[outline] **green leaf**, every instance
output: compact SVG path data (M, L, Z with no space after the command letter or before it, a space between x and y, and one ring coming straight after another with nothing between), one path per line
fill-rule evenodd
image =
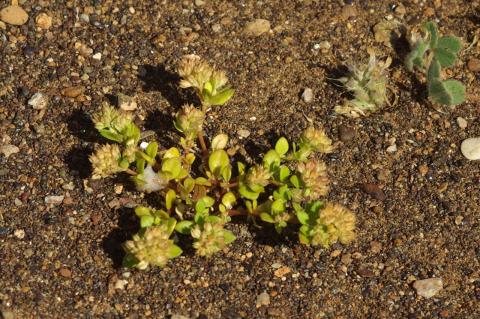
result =
M428 82L432 81L434 79L440 79L441 73L441 67L439 61L434 58L431 62L431 63L428 70L427 77Z
M145 164L145 160L142 158L138 158L136 161L137 173L139 174L143 174L144 172Z
M175 229L177 221L175 218L171 217L172 218L168 218L167 223L167 231L169 235L171 235Z
M227 209L231 209L236 202L236 198L234 194L231 192L227 192L227 193L223 195L222 199L222 203Z
M128 168L130 164L126 158L122 158L119 162L119 166L124 169L127 169Z
M215 204L215 200L211 197L207 196L204 197L199 200L202 201L203 201L205 205L205 207L210 208L208 207L212 207Z
M260 215L259 215L261 220L268 223L275 223L275 222L272 216L267 213L260 213Z
M116 142L121 143L123 142L123 136L117 133L115 133L111 132L107 127L107 129L103 129L99 130L99 133L104 137L108 139Z
M243 175L245 172L245 164L244 164L241 162L237 162L238 173L239 175Z
M309 216L301 206L300 204L294 203L293 206L295 210L297 218L301 224L305 225L308 224Z
M206 97L206 102L211 105L223 105L229 100L230 100L233 95L235 91L236 90L234 90L230 88L226 88L226 89L220 91L216 94L214 96L208 95L210 96Z
M310 241L308 237L305 235L301 233L297 234L299 235L299 239L300 243L304 244L305 245L310 245Z
M285 182L289 176L290 175L290 171L288 167L283 165L281 165L279 171L279 181L281 182Z
M211 184L206 178L202 177L197 177L195 180L195 184L198 185L207 186L211 186Z
M463 45L462 40L459 38L455 36L442 36L438 41L437 48L445 49L451 51L451 52L456 54L457 53L462 49Z
M122 262L122 266L128 268L134 268L139 262L139 261L133 254L127 253L124 257Z
M277 151L273 150L269 150L265 155L263 159L264 167L272 171L273 170L280 165L281 161L281 158Z
M210 82L212 81L207 81L206 83L205 81L204 87L203 89L209 94L211 94L213 90L214 85Z
M428 83L430 84L428 86L429 95L434 102L445 105L455 105L463 103L465 100L466 91L464 85L460 82L456 80L451 80L441 81L436 79Z
M239 186L238 190L241 196L248 199L252 200L256 200L259 196L260 193L254 192L249 189L245 184L241 183Z
M434 52L434 56L438 61L442 67L449 67L453 66L457 58L456 54L446 49L441 48L437 48Z
M233 242L236 238L236 237L231 231L227 230L223 230L223 236L226 244L229 244Z
M190 153L186 155L185 158L186 162L190 165L192 165L195 160L195 155L192 153Z
M166 194L165 198L165 202L167 210L169 210L171 209L176 198L176 193L173 189L169 189L167 193Z
M149 227L153 225L155 220L155 218L153 216L149 215L145 215L140 218L140 226L143 228Z
M289 149L289 145L287 140L285 137L281 137L276 143L275 147L275 151L281 156L283 156L287 153Z
M299 187L300 189L300 180L297 175L293 175L290 177L290 181L294 187L298 189Z
M184 190L185 188L186 193L188 193L192 192L195 186L195 180L189 177L190 178L186 178L183 182Z
M212 152L209 158L208 162L210 171L216 176L220 176L221 173L223 168L229 165L229 159L228 155L225 150L217 150L213 152Z
M435 48L437 46L438 38L438 29L436 23L432 21L430 21L426 23L424 27L428 31L430 38L429 44L431 48Z
M135 209L135 214L139 217L146 216L150 216L151 214L151 210L148 208L144 206L137 206Z
M158 143L154 142L151 142L147 147L145 151L147 155L153 159L155 159L156 156L158 151Z
M228 135L224 134L217 134L213 139L211 143L211 147L213 151L217 150L224 149L226 146L228 142Z
M164 159L173 158L177 158L181 156L180 152L177 148L173 147L169 149L164 153L163 158Z
M182 169L181 162L182 161L178 158L167 158L162 161L162 173L166 173L170 179L174 179L178 177Z
M185 235L189 235L191 230L191 228L194 224L195 223L193 221L185 220L179 222L178 222L175 227L175 230L180 233Z
M423 57L425 53L429 47L427 43L422 40L418 40L418 42L412 50L407 56L405 62L406 66L409 71L413 70L414 66L421 68L422 68L424 63L423 61Z
M221 175L224 180L224 181L229 182L231 178L232 174L232 170L230 165L224 166L221 172Z
M285 210L285 203L283 199L277 199L279 200L275 200L272 204L271 209L274 214L278 214L284 212Z
M172 259L181 255L183 251L182 250L181 248L176 245L172 245L167 249L166 254L166 256L170 259Z

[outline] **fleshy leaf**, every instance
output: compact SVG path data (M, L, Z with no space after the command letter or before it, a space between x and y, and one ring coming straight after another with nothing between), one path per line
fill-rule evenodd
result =
M175 230L180 233L185 235L189 235L191 231L191 227L194 225L193 221L185 220L178 222L175 227Z
M281 156L283 156L287 153L289 149L289 145L287 140L285 137L281 137L276 143L275 147L275 151Z
M173 189L169 189L167 193L166 194L165 198L165 202L167 210L169 210L171 209L176 198L176 193Z

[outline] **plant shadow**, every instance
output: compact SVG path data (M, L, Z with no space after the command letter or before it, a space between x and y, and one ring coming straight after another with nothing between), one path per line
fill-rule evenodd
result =
M102 246L104 251L111 260L112 260L114 268L118 269L122 267L122 263L125 253L121 245L126 241L132 238L133 235L138 232L140 227L138 219L132 209L128 208L122 208L117 211L118 213L118 224L117 228L113 229L102 241Z
M174 126L173 124L174 118L171 114L162 112L158 109L149 113L146 118L144 124L145 129L154 131L156 134L155 139L164 147L169 148L175 146L180 137L174 136L175 134Z
M198 102L198 98L188 90L185 90L185 96L179 92L178 85L180 79L179 75L166 69L165 65L151 65L147 64L142 66L145 71L139 75L139 79L143 82L143 90L146 92L158 91L168 102L172 108L176 110L189 101L194 101Z

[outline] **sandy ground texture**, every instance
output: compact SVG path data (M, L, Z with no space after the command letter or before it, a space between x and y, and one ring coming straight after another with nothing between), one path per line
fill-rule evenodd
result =
M480 45L474 44L460 54L460 61L447 75L465 82L470 100L454 108L438 109L426 99L424 84L401 65L409 47L404 38L395 38L392 44L376 42L372 26L389 18L409 26L432 19L437 20L442 33L460 35L468 47L480 33L480 1L444 0L427 1L317 0L211 1L207 0L111 1L18 1L29 17L22 26L0 22L0 243L0 307L3 318L441 318L480 318L480 163L463 158L459 148L463 139L480 135L479 81ZM118 92L138 98L138 123L145 129L154 130L163 146L171 146L179 137L172 125L172 116L184 102L191 100L191 92L178 89L175 65L184 54L195 53L226 71L237 93L227 106L214 109L208 118L207 136L222 132L229 134L243 156L254 159L282 135L294 140L311 121L324 127L337 145L336 151L326 157L334 187L328 198L352 209L357 215L358 239L348 247L337 245L328 250L310 248L299 244L294 232L279 236L269 227L258 228L239 218L229 226L238 238L227 250L206 260L189 252L169 263L167 268L142 271L121 269L121 245L138 227L131 207L136 203L148 202L122 178L92 181L88 157L96 143L104 142L94 130L90 117L104 101L113 100ZM353 120L335 114L333 108L347 96L330 79L341 76L347 61L366 61L370 49L383 57L390 56L394 61L388 71L391 89L398 96L398 104L368 118ZM413 285L418 279L440 278L444 287L429 299L419 296ZM245 31L246 24L262 18L265 29L249 35ZM48 104L32 106L27 103L36 92L48 96ZM313 90L313 100L308 104L300 97L305 87ZM0 9L9 5L1 0Z

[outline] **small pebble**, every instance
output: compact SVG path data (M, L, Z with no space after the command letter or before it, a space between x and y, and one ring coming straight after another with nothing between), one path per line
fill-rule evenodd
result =
M63 89L62 91L62 95L73 98L77 97L83 94L85 90L86 89L82 86L74 86L72 87L68 87Z
M50 196L46 196L44 200L46 205L58 205L62 203L64 199L64 197L63 195L57 196L54 195Z
M428 173L429 169L427 165L421 165L419 168L419 173L423 176L424 176Z
M217 24L219 23L215 24L212 27L212 31L216 33L219 33L220 32L222 28L221 24Z
M361 188L363 191L371 196L376 199L382 201L386 199L386 196L382 190L378 185L370 183L365 183L361 185Z
M28 20L28 15L26 11L22 8L16 5L12 5L4 8L0 11L0 20L1 20L6 23L13 25L21 25L25 24Z
M120 93L118 95L117 93L118 104L119 108L125 111L132 111L136 109L137 107L137 103L135 97L131 97L127 95Z
M462 129L468 128L467 127L468 123L467 122L463 117L457 117L456 121L457 121L458 126Z
M389 145L391 146L387 147L386 152L391 153L395 153L397 150L397 146L396 144L392 144L394 145Z
M473 72L479 72L480 70L480 59L474 58L473 58L469 60L467 64L468 69Z
M88 14L82 13L84 14L80 14L80 20L86 23L89 23L90 22L90 18Z
M455 219L455 224L457 225L461 225L463 221L464 217L460 215L458 216L456 216Z
M251 132L245 129L241 129L237 131L237 135L238 134L240 138L246 138L250 136Z
M72 276L72 271L67 268L61 268L59 271L59 272L62 277L69 278Z
M28 104L28 105L32 106L32 108L37 110L41 110L46 108L48 104L48 98L45 94L38 92L37 92L29 99Z
M469 138L463 141L461 145L461 151L462 153L467 159L472 160L479 160L480 158L480 137L475 137L477 138Z
M304 102L309 103L313 101L313 92L311 88L305 88L302 94L302 98Z
M38 27L45 30L49 29L52 25L52 18L48 15L45 13L41 13L36 17L35 21L37 26Z
M245 35L250 36L259 36L269 31L270 29L270 23L268 20L262 19L257 19L248 23L247 23L243 31Z
M341 18L344 20L346 20L350 18L351 17L355 17L357 14L357 10L355 6L351 5L345 5L342 9L341 14Z
M259 308L263 306L268 306L270 303L270 297L268 293L266 292L262 292L264 293L259 294L256 299L256 307Z
M347 142L353 140L355 136L355 131L354 129L350 127L345 125L341 125L338 132L340 140L343 142Z
M284 267L278 268L274 273L275 276L279 278L283 277L287 274L291 272L291 269L289 267L285 266Z
M205 4L205 0L195 0L195 5L199 7L204 5Z
M25 236L25 231L21 229L16 230L14 232L14 236L18 238L19 239L23 239Z
M430 279L419 280L415 281L413 285L413 286L416 291L418 295L428 299L436 295L439 291L443 289L443 282L441 278L428 278Z
M124 290L125 287L128 283L129 282L123 279L120 279L116 281L114 286L116 290L117 289L120 290Z
M8 158L13 154L18 153L20 150L17 146L9 144L5 144L7 145L1 145L0 148L0 153L1 153L6 157L4 158Z
M96 60L101 60L102 56L103 55L99 52L97 53L96 53L91 57Z

